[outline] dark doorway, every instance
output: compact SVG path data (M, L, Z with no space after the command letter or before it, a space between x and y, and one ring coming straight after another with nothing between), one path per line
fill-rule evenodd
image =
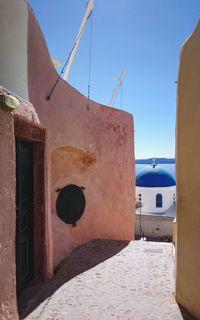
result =
M33 144L26 141L21 140L17 140L16 143L16 272L17 290L17 294L20 294L24 288L28 285L29 281L33 279L34 251L34 197L33 192L34 188L33 173Z

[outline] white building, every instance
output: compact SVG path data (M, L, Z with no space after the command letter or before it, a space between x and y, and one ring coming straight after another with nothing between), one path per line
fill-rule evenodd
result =
M172 237L172 223L175 216L176 206L175 207L176 197L176 183L174 178L171 173L162 167L156 164L152 164L147 166L139 171L136 177L136 198L137 202L141 203L141 208L136 211L136 234L143 234L143 236L152 237Z

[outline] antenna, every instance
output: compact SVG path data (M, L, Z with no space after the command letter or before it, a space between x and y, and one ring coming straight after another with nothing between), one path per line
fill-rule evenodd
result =
M89 18L92 12L92 10L94 6L94 0L89 0L89 1L86 5L86 9L85 14L82 21L81 26L79 30L78 34L72 49L63 67L51 89L49 93L46 97L47 100L50 100L53 93L60 79L62 74L64 73L64 75L63 79L67 81L69 76L69 74L74 57L76 52L82 35L86 25L87 21ZM56 61L56 65L58 61ZM65 68L66 66L66 71ZM65 73L64 72L65 69Z
M119 78L117 83L113 92L113 94L109 102L109 106L111 106L116 97L117 94L120 87L122 83L122 81L125 75L125 70L122 70L122 71Z
M73 47L69 57L68 61L64 74L63 79L67 81L68 81L69 75L73 60L77 50L79 44L85 28L87 21L89 18L93 9L94 5L94 0L89 0L87 4L86 3L86 8L85 12L80 28L77 36Z

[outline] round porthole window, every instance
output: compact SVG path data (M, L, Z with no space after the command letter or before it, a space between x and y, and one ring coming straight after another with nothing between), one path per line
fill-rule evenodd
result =
M59 192L56 203L56 208L58 217L64 222L68 224L75 224L81 217L84 211L85 207L85 197L81 187L80 187L76 185L68 185L59 191Z

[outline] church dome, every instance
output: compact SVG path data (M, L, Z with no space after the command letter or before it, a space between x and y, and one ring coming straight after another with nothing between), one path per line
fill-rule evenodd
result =
M171 173L158 165L151 165L147 166L139 171L136 177L136 186L141 187L166 187L175 186L176 184L175 180Z

